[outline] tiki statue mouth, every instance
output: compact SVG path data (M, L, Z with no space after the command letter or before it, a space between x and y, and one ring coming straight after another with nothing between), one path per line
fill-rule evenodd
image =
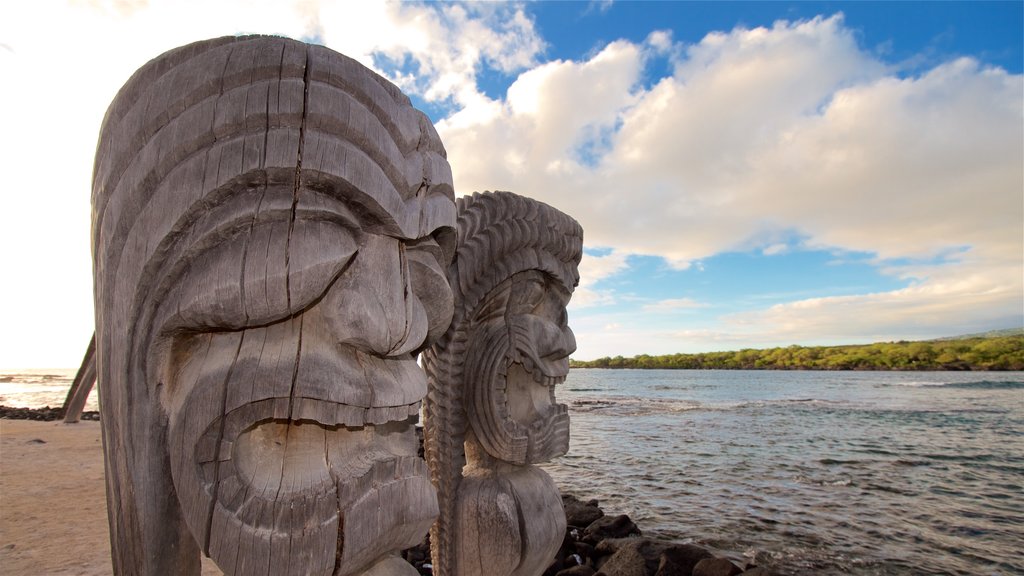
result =
M263 378L263 360L231 354L222 366L212 364L210 358L226 358L217 351L237 346L237 336L226 334L211 337L210 352L191 356L207 360L187 365L179 378L196 378L171 421L172 473L184 514L202 549L227 573L245 574L277 554L289 557L287 573L328 573L340 576L358 573L380 559L382 552L405 549L418 543L438 514L436 498L425 462L418 456L415 428L426 379L411 356L384 358L352 349L333 348L331 355L304 354L294 370L295 382L280 378ZM288 550L323 551L316 554L292 555ZM260 553L252 555L237 553L241 546ZM198 427L206 413L211 417Z
M321 492L330 490L329 486L350 486L368 473L374 465L416 456L415 445L414 417L405 420L358 427L324 425L313 421L266 420L259 422L244 430L231 442L229 458L235 473L245 486L250 499L263 498L275 499L310 490Z
M565 381L565 376L550 376L534 365L532 371L522 363L512 363L507 370L505 378L505 398L509 417L521 426L533 432L537 431L548 423L548 421L566 412L566 407L557 403L555 395L555 387Z

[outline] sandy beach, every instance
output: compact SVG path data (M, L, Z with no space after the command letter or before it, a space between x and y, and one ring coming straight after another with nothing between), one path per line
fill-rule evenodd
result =
M105 500L103 460L99 422L85 422L69 425L58 422L42 422L0 419L0 574L28 574L102 576L112 574ZM204 558L202 575L214 576L222 574L209 559Z

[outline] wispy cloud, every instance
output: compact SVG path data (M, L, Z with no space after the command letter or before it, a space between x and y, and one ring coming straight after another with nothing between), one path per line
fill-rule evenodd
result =
M685 310L690 310L709 307L710 305L706 303L699 302L690 298L679 298L677 299L667 299L643 306L643 310L647 312L667 312Z
M614 0L589 0L586 11L587 14L595 12L603 14L607 13L612 7L614 3Z

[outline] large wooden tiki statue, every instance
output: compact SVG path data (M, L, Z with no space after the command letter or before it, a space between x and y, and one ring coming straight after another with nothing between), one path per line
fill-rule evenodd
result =
M573 219L547 205L506 192L476 194L459 199L458 238L455 260L448 272L455 298L454 321L445 336L423 354L430 384L425 412L427 458L438 493L441 515L431 533L434 573L440 576L537 576L550 564L564 537L565 521L558 490L547 473L532 465L566 453L569 443L569 420L566 406L555 403L554 389L568 374L568 357L575 349L575 338L567 325L566 306L577 283L583 231Z
M419 543L439 512L425 463L418 457L414 426L427 385L415 355L449 326L453 303L445 273L454 249L455 206L450 168L434 127L396 87L349 58L324 48L272 36L214 39L173 50L144 65L119 92L105 116L98 145L93 188L93 245L99 375L110 529L116 575L198 575L200 551L210 556L227 575L416 574L395 552Z

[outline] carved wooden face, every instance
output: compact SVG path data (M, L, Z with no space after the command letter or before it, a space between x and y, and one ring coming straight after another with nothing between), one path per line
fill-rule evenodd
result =
M336 190L302 188L294 221L269 216L209 247L204 257L219 262L240 251L244 254L243 310L273 310L274 284L283 285L285 310L298 306L302 311L264 324L245 314L234 319L251 323L240 330L187 331L172 336L163 402L169 411L171 470L186 520L201 547L228 573L244 574L277 558L288 563L287 573L357 574L385 553L417 545L437 514L436 500L424 462L418 457L414 426L426 386L426 377L416 363L415 353L449 326L453 299L444 273L452 253L452 222L446 217L422 218L424 236L409 239L363 197L341 197ZM182 286L198 296L181 298L180 318L227 316L239 298L239 290L217 290L218 266L200 268ZM409 211L422 209L419 197L402 207ZM383 213L397 221L404 215Z
M567 323L566 307L571 293L555 279L539 271L533 270L519 273L493 291L484 306L478 336L471 338L469 378L481 384L467 386L467 401L473 403L475 409L468 412L476 437L491 456L515 464L530 464L542 462L567 453L569 441L569 420L566 406L555 401L555 387L565 381L569 368L569 356L576 348L575 338Z
M140 68L118 93L105 116L98 143L93 186L93 250L97 321L97 347L113 562L117 573L190 573L198 558L192 540L228 574L353 574L387 553L418 543L437 513L435 495L416 451L413 424L427 386L413 355L448 326L453 305L444 272L451 259L456 213L450 166L434 126L397 87L355 61L329 49L279 37L221 37L170 50Z

